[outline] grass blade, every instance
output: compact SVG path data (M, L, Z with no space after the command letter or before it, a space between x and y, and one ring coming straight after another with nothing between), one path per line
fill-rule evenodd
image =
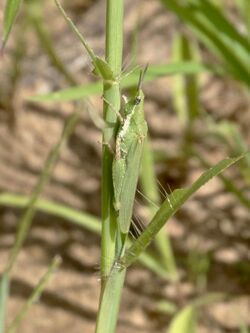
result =
M246 32L247 33L249 42L250 42L250 4L249 0L238 0L237 2L241 12L242 16L244 19L245 20Z
M34 206L39 211L68 220L68 222L84 228L89 231L95 233L100 234L101 230L101 221L96 217L92 215L86 213L66 206L62 204L57 203L42 199L38 199ZM7 193L0 193L0 206L2 205L10 207L23 208L27 207L30 200L30 197L17 194ZM158 275L164 278L168 278L166 271L151 255L147 253L143 253L140 258L140 262Z
M187 200L193 194L201 188L205 184L214 177L219 174L232 165L244 157L246 156L244 154L234 158L228 158L221 161L217 164L202 174L189 188L183 189L178 189L171 193L167 199L163 203L148 226L145 230L141 235L126 252L122 260L122 264L126 267L132 264L151 242L156 235L165 224L171 216L175 214Z
M186 128L186 130L192 131L191 126L193 121L198 117L200 112L199 99L198 97L199 93L198 75L192 74L184 77L180 76L175 76L173 79L175 84L173 86L173 99L177 113L181 122ZM174 52L173 56L176 61L198 61L199 57L198 49L194 43L192 44L187 37L183 34L179 34L176 38L175 43Z
M108 332L113 333L115 332L118 315L120 299L121 297L124 281L126 273L126 269L122 269L118 263L114 263L113 267L110 273L105 282L105 286L102 292L102 301L99 306L98 316L97 320L96 329L95 333L104 332Z
M31 101L40 102L46 101L51 102L58 102L73 101L85 98L92 96L97 96L101 94L102 92L102 82L100 81L101 82L92 83L64 89L54 92L42 95L37 95L29 97L30 102Z
M38 95L29 97L29 100L34 101L50 101L54 102L65 101L69 101L76 100L92 96L100 95L102 92L102 83L100 82L83 85L78 86L61 90L56 92L51 93L42 95ZM178 74L193 74L203 72L209 70L209 68L203 64L191 61L186 62L179 62L170 64L150 65L144 78L145 82L154 80L161 77L173 75ZM121 88L127 88L132 87L137 85L140 69L136 69L136 70L127 75L121 78Z
M234 27L232 23L228 21L228 19L222 14L223 12L217 8L214 4L207 0L200 1L196 0L191 0L191 2L195 4L195 8L206 14L206 17L209 21L212 26L216 29L220 28L220 33L224 34L231 41L235 41L239 44L248 52L250 52L250 42L246 39L244 35L240 34L238 30Z
M193 333L197 332L197 317L199 308L215 302L225 298L225 295L221 293L208 293L203 296L197 298L186 306L180 311L178 312L172 320L169 328L166 333Z
M3 274L0 280L0 333L4 333L5 329L6 310L8 298L9 290L9 278L8 274Z
M18 313L12 322L7 330L7 333L15 333L18 328L18 327L32 306L40 297L42 293L46 287L50 279L55 272L58 268L61 263L61 258L59 257L55 257L50 266L48 270L45 274L40 280L30 296L27 301Z
M182 75L177 75L172 78L173 83L171 86L172 95L174 108L177 114L179 122L184 126L188 124L188 116L186 100L185 89L185 79ZM183 40L184 36L181 34L177 34L174 39L173 43L172 60L174 62L183 60Z
M250 201L247 197L243 192L243 191L238 188L229 178L221 174L217 176L221 179L221 180L226 190L230 192L238 199L240 203L248 209L250 209ZM205 168L209 168L212 166L199 154L194 152L194 155L199 159L203 166L207 167ZM247 154L245 159L243 160L246 160L249 155L250 154Z
M229 30L227 26L231 25L224 16L221 18L222 13L218 13L218 9L210 3L206 2L207 6L214 12L216 12L216 18L220 17L225 24L223 33L218 33L218 24L214 25L214 15L213 17L207 9L205 12L204 8L200 7L203 1L196 2L196 0L186 5L181 5L180 2L171 0L162 0L163 4L172 10L180 19L189 24L198 35L204 44L205 43L210 49L212 48L219 56L223 61L224 67L226 67L230 74L248 86L250 85L249 58L249 42L237 32L235 28L231 27ZM221 24L219 24L220 28Z
M111 68L104 60L97 56L95 54L93 50L88 44L80 32L66 13L58 0L54 0L57 6L61 13L73 32L74 32L87 52L89 56L92 61L94 67L94 71L98 74L105 80L115 80L115 78Z
M248 327L246 323L242 323L240 329L240 333L249 333Z
M68 138L72 132L77 121L79 117L79 113L75 113L70 117L66 123L60 139L57 144L51 152L47 159L45 164L44 169L36 185L26 210L22 216L20 222L18 226L15 243L10 255L7 266L6 271L8 273L10 272L14 264L16 259L25 239L35 213L35 205L44 187L48 181L51 174L54 166L58 158L61 148Z
M56 216L68 220L72 223L79 226L84 228L92 232L99 233L101 229L101 224L100 220L92 215L77 210L66 206L62 204L57 203L42 199L37 199L34 205L35 209L51 215ZM31 197L16 194L8 193L0 193L0 205L5 205L10 207L14 207L23 208L27 207L30 201Z
M248 151L249 149L247 142L245 141L239 128L236 124L231 121L222 121L219 123L214 122L211 118L210 120L209 118L211 131L212 135L216 135L224 144L226 143L228 149L228 153L231 155L236 156ZM250 184L250 154L247 154L244 160L240 164L240 170L247 183Z
M21 0L7 0L5 7L4 15L3 30L2 43L1 48L2 52L6 44L13 25L16 17L19 10L20 4L21 4Z
M214 34L218 34L218 25L220 28L220 32L218 38L227 48L238 60L239 64L243 66L247 72L246 76L249 80L250 70L249 72L250 50L250 45L249 41L247 37L239 33L237 29L233 25L222 13L222 10L220 10L214 5L210 2L206 0L202 1L194 0L189 1L193 4L192 9L195 11L199 11L199 13L203 13L202 17L202 21L206 26L209 30L213 31ZM221 55L226 63L230 68L230 63L232 59L227 59L225 54L222 53ZM213 45L214 40L209 40L210 44ZM235 67L233 70L236 72L239 70Z
M173 319L170 324L170 326L168 330L167 329L167 333L194 333L196 332L197 322L197 312L194 306L190 305L188 305L183 309L179 312L177 314Z
M26 4L27 16L27 20L29 20L31 24L31 28L33 28L42 47L46 53L53 66L63 75L70 85L77 85L77 81L75 78L68 70L58 54L57 53L52 39L50 33L49 29L48 29L44 19L44 12L43 14L44 3L38 0L31 1Z

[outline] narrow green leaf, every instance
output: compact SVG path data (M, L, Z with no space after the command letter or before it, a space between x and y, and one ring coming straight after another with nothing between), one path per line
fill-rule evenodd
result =
M242 323L240 329L240 333L249 333L248 327L246 323Z
M206 0L201 1L197 0L190 0L191 3L195 4L195 10L198 10L204 13L206 18L210 21L211 25L213 25L215 29L218 29L218 25L220 28L220 33L222 33L226 35L231 41L237 41L243 48L249 52L250 52L250 43L247 38L239 32L229 20L223 15L223 11L220 10L213 4L210 1Z
M220 10L214 5L210 2L206 0L202 1L196 0L189 0L191 4L191 8L194 12L198 12L198 15L201 14L202 22L207 28L207 29L215 34L219 33L218 32L218 26L220 26L220 31L218 37L221 41L226 47L233 56L238 59L238 64L242 64L246 71L249 79L250 70L249 72L250 50L250 44L247 37L243 35L241 35L238 31L233 25L223 14L222 10ZM229 66L232 59L227 59L225 54L221 54L224 58L224 60ZM237 73L237 68L232 69ZM210 40L211 45L215 41Z
M35 30L36 36L42 47L46 53L53 66L63 75L70 85L74 86L78 83L74 76L69 71L59 55L56 50L55 44L52 39L51 35L50 28L47 24L46 20L44 18L44 7L45 7L43 2L38 0L32 0L27 3L25 7L25 12L27 16L25 20L32 24L27 26Z
M188 75L185 79L186 87L185 85L187 104L188 118L190 123L198 117L200 112L199 99L199 92L198 75ZM195 49L195 44L191 44L189 40L189 39L184 36L183 37L183 43L182 41L183 47L182 46L183 52L183 60L190 61L195 60L193 61L197 61L198 55L198 51L196 47Z
M145 252L140 255L139 262L149 269L150 270L155 273L162 278L166 280L170 280L173 281L173 275L172 272L169 273L159 260L153 255L148 252ZM175 278L177 276L175 275L174 275Z
M103 59L97 56L96 55L95 61L95 65L97 68L97 72L96 74L100 76L105 80L115 81L115 78L113 73L108 63Z
M43 199L38 199L34 205L35 208L47 214L50 214L62 218L70 220L73 223L77 225L85 228L90 231L95 232L100 232L101 228L101 224L100 220L95 217L91 215L66 206L62 204L53 202ZM23 208L27 207L30 200L30 197L25 196L16 194L8 193L0 193L0 205L5 205L10 207L14 207Z
M78 210L65 206L65 205L53 202L43 199L38 199L34 206L39 211L68 220L70 224L71 223L84 228L90 231L95 233L100 234L101 230L101 222L98 218L94 216ZM31 198L26 196L16 194L8 193L0 193L0 205L19 208L23 208L27 207L29 203ZM147 253L143 253L140 258L140 262L158 275L164 278L169 278L162 266L158 264L154 257Z
M211 49L220 56L228 72L237 79L249 86L250 84L250 75L248 63L249 63L249 43L245 40L242 46L242 43L238 41L245 37L239 37L237 32L234 28L234 35L232 34L232 30L224 29L223 33L220 33L221 30L218 31L218 25L213 25L213 16L209 16L209 12L203 10L198 7L203 1L196 2L195 4L189 4L181 5L179 1L167 0L162 0L162 2L176 14L180 19L189 24L201 40L204 43ZM227 19L223 16L223 22ZM212 10L218 11L216 7ZM236 33L238 37L235 37Z
M227 177L221 174L217 176L221 179L221 180L226 190L230 192L238 199L240 203L248 209L250 209L250 201L244 193L245 192L241 190L235 185L236 184ZM196 153L193 154L201 161L202 165L206 167L206 168L210 168L211 166L200 154ZM250 154L246 154L244 161L246 161Z
M102 92L102 83L100 82L84 85L78 86L61 90L56 92L43 95L40 95L29 97L29 100L34 101L48 101L59 102L76 100L92 96L100 95ZM150 65L144 78L144 81L151 81L161 77L173 75L178 74L192 74L202 72L209 70L208 66L195 62L177 62L179 63L166 64L154 65ZM126 76L121 77L121 88L128 88L137 85L138 81L138 76L141 69L137 69Z
M6 314L6 310L9 292L9 278L7 274L3 274L0 279L0 333L4 333L5 329Z
M178 310L178 308L176 304L170 301L165 300L161 300L156 303L156 308L157 312L164 313L162 314L174 315Z
M3 31L2 41L2 45L1 49L3 50L6 44L13 25L19 9L21 2L21 0L7 0L6 2L4 14Z
M95 55L94 51L93 50L88 44L82 35L73 22L66 13L58 0L54 0L57 6L64 18L66 22L67 22L71 29L75 34L78 38L84 47L92 61L94 67L94 71L99 75L105 80L111 80L115 81L115 77L111 68L107 62L99 57Z
M180 122L187 127L192 125L192 121L198 117L200 111L198 94L199 90L198 79L198 75L191 74L184 77L178 75L173 78L173 100ZM181 34L176 36L174 43L173 56L173 61L198 61L199 57L198 50L194 43L191 43L185 35Z
M34 289L32 293L24 305L20 310L12 322L7 330L7 333L15 333L19 326L21 322L34 303L35 302L37 301L46 287L50 279L55 272L58 268L62 261L60 257L55 257L50 266L48 270L45 274L40 280Z
M222 172L227 168L243 158L246 155L244 154L234 158L228 158L221 161L217 164L202 174L189 188L183 189L178 189L171 193L163 203L159 209L150 223L145 230L141 235L126 252L123 258L121 259L124 266L127 267L133 263L152 241L156 235L165 224L171 216L175 214L187 200L188 198L198 190L205 184L214 177Z
M188 305L177 314L173 319L170 324L170 326L168 330L167 329L167 333L194 333L196 332L197 324L197 315L196 310L194 306Z
M47 94L41 95L37 95L29 97L30 102L31 101L46 102L61 102L78 100L92 96L97 96L101 94L102 92L102 83L100 80L99 82L68 88L58 91Z
M178 312L171 322L170 325L169 330L168 328L167 333L193 333L197 332L197 316L199 308L206 305L214 302L219 301L224 298L225 298L225 294L219 293L208 293L196 299L183 308L182 310Z
M215 134L220 140L228 146L228 151L230 155L236 156L248 151L249 150L247 142L244 139L241 132L239 127L235 123L228 121L222 121L219 123L213 121L209 119L210 123L211 130L213 135ZM240 164L240 168L241 172L247 183L250 183L250 154L247 154L244 160Z
M241 11L242 17L244 18L245 22L246 30L246 34L248 35L248 39L250 43L250 1L248 0L238 0L237 2L239 7Z
M185 84L183 76L179 75L177 75L172 78L173 83L171 84L172 97L175 111L177 112L178 119L181 123L185 125L188 124L188 116L186 100L185 89ZM182 61L183 59L183 38L181 34L176 34L176 35L173 42L172 59L173 62L178 61Z
M21 248L26 237L35 214L35 205L39 197L48 181L50 177L56 162L59 156L61 149L72 132L79 118L79 114L76 112L69 117L65 124L65 126L61 136L58 142L52 150L47 159L43 170L34 189L26 210L23 214L21 218L19 223L15 241L14 245L11 251L6 270L7 274L11 271Z

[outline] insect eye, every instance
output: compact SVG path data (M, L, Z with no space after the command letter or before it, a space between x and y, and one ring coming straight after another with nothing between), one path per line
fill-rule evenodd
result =
M138 97L135 97L135 102L134 100L135 105L139 105L141 101L141 97L140 96L136 96Z

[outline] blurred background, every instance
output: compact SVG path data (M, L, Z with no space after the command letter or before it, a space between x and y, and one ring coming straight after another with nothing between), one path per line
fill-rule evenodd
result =
M124 70L128 71L136 65L172 64L185 61L206 64L202 70L185 76L169 75L144 84L146 117L148 122L151 148L153 153L157 195L154 199L158 205L174 189L190 185L205 170L227 156L233 156L248 150L250 142L249 66L250 62L250 8L247 0L189 1L189 15L183 16L170 1L126 0L124 31ZM63 89L96 81L88 56L61 16L53 1L27 0L23 3L4 53L0 60L0 272L4 269L12 245L25 198L31 194L49 153L59 139L66 119L76 108L81 108L80 119L61 153L49 183L43 191L42 198L87 214L97 224L100 218L101 130L95 125L101 116L102 98L89 96L87 107L76 102L56 99L52 101L33 101L31 96L48 94ZM128 271L117 333L151 332L248 333L250 324L250 252L249 248L250 234L249 224L250 194L250 155L204 187L168 222L161 237L165 243L161 248L160 241L149 248L151 255L157 261L157 251L162 251L162 271L139 262ZM11 322L57 253L62 257L62 264L44 292L20 325L18 332L93 332L98 304L99 286L100 236L90 222L82 226L59 213L60 209L48 210L41 205L34 218L31 230L14 268L8 311L7 323ZM104 56L105 0L63 0L64 8L98 55ZM148 201L139 194L135 206L135 216L147 223L150 218ZM169 331L181 310L188 318L189 326L178 326L176 331ZM0 22L2 27L4 1L0 0ZM146 196L151 196L144 190L143 172L139 190ZM194 18L196 5L202 11Z

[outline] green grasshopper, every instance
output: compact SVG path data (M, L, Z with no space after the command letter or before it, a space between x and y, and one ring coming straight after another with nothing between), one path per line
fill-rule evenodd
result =
M144 102L144 96L141 87L142 83L147 67L141 73L137 89L134 97L127 101L123 109L123 118L118 129L115 142L115 155L113 163L112 170L114 193L114 207L118 214L118 219L121 231L124 235L128 233L133 209L133 205L139 173L144 140L147 134L147 124L144 118L144 112L143 108ZM64 18L83 45L92 61L95 70L101 77L104 81L113 83L119 83L120 78L115 77L109 65L103 60L94 54L94 53L70 18L66 14L59 1L55 0L57 6L61 12Z
M140 170L140 167L144 141L147 135L147 124L144 117L144 95L141 86L147 67L142 71L141 71L137 89L135 96L127 101L123 109L123 116L116 135L115 148L115 154L112 167L112 171L114 194L114 207L118 214L118 220L121 232L127 235L130 225L132 216L134 199Z

